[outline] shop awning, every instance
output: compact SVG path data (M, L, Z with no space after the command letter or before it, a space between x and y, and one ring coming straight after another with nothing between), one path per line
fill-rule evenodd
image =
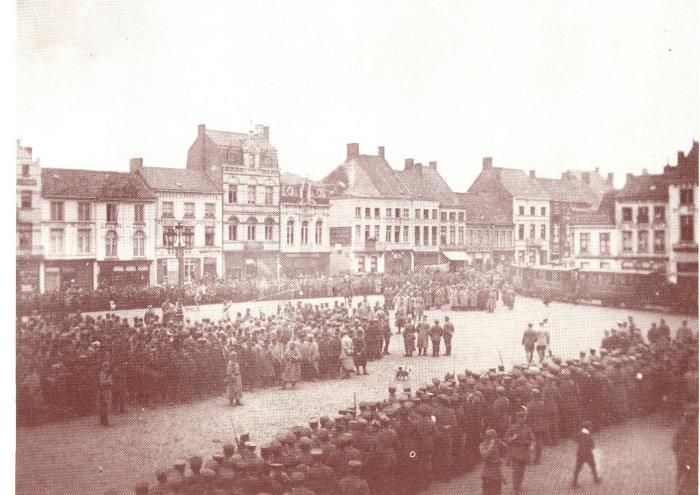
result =
M443 253L448 260L453 261L469 261L469 258L466 252L462 251L443 251Z

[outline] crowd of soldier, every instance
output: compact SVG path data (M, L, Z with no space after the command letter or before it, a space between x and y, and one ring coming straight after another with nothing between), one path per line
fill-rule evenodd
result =
M564 361L555 356L546 357L539 366L521 365L508 372L491 369L484 374L470 371L435 379L413 391L409 385L398 391L393 385L386 400L345 407L333 415L310 419L308 426L297 426L279 434L258 450L247 434L236 446L229 443L202 467L201 457L191 459L188 473L183 460L157 473L157 485L147 492L146 484L139 484L137 493L288 494L344 494L348 493L415 494L437 480L447 480L475 469L481 463L482 490L487 494L498 494L507 477L503 470L504 460L509 462L514 493L521 493L528 464L544 460L543 446L556 445L563 437L576 440L572 483L576 486L582 465L589 464L595 482L601 481L594 462L592 433L634 417L667 410L667 390L679 390L677 411L686 413L674 442L679 468L679 493L693 493L688 488L697 490L697 337L692 331L680 330L674 340L664 337L647 344L635 326L620 322L617 343L608 341L599 353L583 353L579 358ZM669 362L675 373L665 378L660 378Z

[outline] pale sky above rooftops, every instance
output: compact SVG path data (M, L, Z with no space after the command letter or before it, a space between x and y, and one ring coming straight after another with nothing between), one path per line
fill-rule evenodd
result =
M674 165L677 150L687 151L698 136L698 2L507 2L329 1L115 2L20 0L17 5L17 133L45 166L128 170L128 158L142 155L145 165L184 167L187 150L202 122L209 128L245 132L255 123L268 124L282 170L319 180L345 159L345 143L360 142L360 153L376 154L377 145L385 145L388 162L399 170L407 156L425 164L434 159L452 189L464 192L478 174L483 156L494 156L494 165L537 170L539 176L557 177L569 168L615 172L617 187L623 185L625 172L660 171L667 160Z

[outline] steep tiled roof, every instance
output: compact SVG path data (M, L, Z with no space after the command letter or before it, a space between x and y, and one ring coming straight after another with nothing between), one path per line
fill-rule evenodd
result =
M222 186L218 186L201 170L176 168L154 167L141 167L138 172L143 179L150 188L157 191L215 194L222 192Z
M498 176L503 185L513 197L531 199L550 199L550 195L548 191L540 185L537 179L531 179L523 170L499 167L494 167L493 170Z
M377 156L360 154L350 157L321 181L330 188L336 196L341 195L356 197L375 198L408 198L412 195L409 188L385 160Z
M645 200L668 201L668 182L671 176L660 174L646 174L648 175L629 176L623 188L617 193L616 198L619 200Z
M577 203L584 203L597 206L600 198L592 189L590 186L572 177L567 179L538 178L534 179L549 195L549 200Z
M610 190L604 194L597 210L593 211L575 211L573 212L571 221L572 225L609 225L611 226L615 224L615 198L616 194L614 190Z
M436 169L429 166L423 166L419 164L414 165L396 172L400 179L410 190L412 197L417 198L421 198L439 202L444 206L459 206L458 198L443 178Z
M296 185L305 183L314 184L319 184L319 182L290 172L284 172L284 171L280 173L280 181L282 185Z
M206 129L204 134L208 137L218 146L225 146L229 147L238 146L242 146L250 134L236 132L212 130L213 129Z
M127 172L113 172L78 169L50 168L42 168L42 196L54 198L80 198L100 200L154 200L155 196L135 175Z
M503 204L499 202L497 196L493 194L485 192L468 192L464 193L454 193L460 205L466 207L466 224L508 225L507 226L513 225L511 211Z

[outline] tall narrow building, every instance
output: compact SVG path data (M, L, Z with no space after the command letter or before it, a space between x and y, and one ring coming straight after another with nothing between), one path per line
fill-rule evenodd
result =
M253 131L246 133L212 130L201 124L198 128L197 136L188 151L187 168L205 171L215 184L220 187L223 194L223 255L224 277L229 280L249 276L275 277L279 272L280 236L280 174L276 148L270 144L269 126L256 125Z

